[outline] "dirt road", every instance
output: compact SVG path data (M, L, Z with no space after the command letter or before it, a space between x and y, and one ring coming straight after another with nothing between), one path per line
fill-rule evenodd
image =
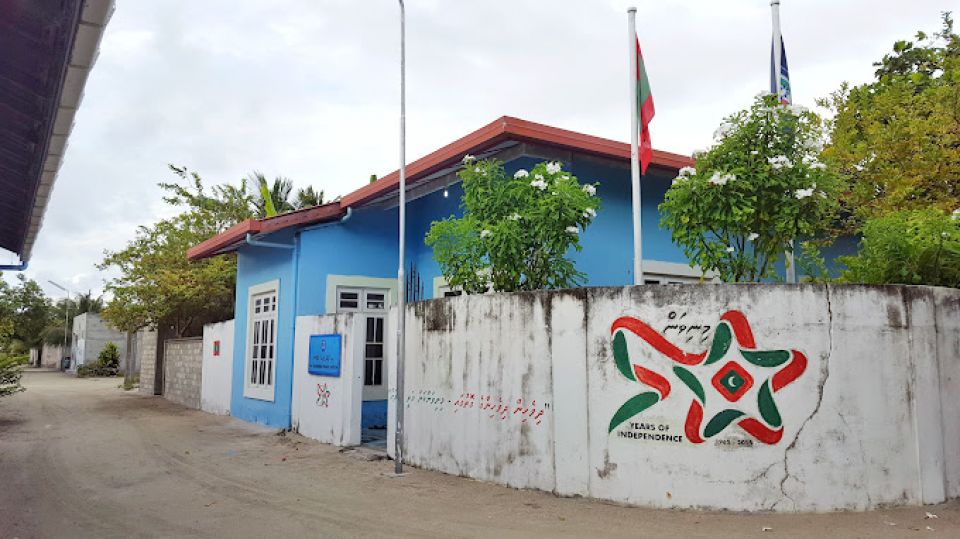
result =
M515 490L417 469L402 477L393 477L391 461L373 461L292 435L285 436L235 420L185 409L159 398L145 397L119 389L117 380L79 380L54 372L33 371L24 375L28 391L0 401L0 537L149 537L216 536L220 537L471 536L794 537L960 536L960 503L924 508L904 508L860 514L793 515L712 513L643 510L581 499L562 499L546 493ZM924 518L926 511L939 515L936 519Z

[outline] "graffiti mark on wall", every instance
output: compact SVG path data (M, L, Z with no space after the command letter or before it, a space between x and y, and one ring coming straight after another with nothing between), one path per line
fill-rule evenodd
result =
M688 313L684 312L671 311L668 315L668 320L672 323L666 324L662 332L666 337L670 332L675 333L678 339L686 343L696 342L698 344L705 344L708 339L710 330L712 326L705 324L699 324L685 319Z
M611 418L608 433L620 427L621 437L680 442L664 423L630 421L669 397L677 381L693 394L683 426L683 436L692 443L699 444L724 432L733 423L753 438L765 444L776 444L782 439L784 425L774 396L802 375L806 369L807 357L798 350L759 349L745 314L731 309L722 315L707 349L698 353L687 352L675 345L649 325L633 317L621 317L611 325L615 365L623 376L652 390L642 392L626 401ZM626 334L633 334L671 362L669 369L663 368L658 371L654 361L640 362L630 359ZM721 440L726 444L753 445L736 441ZM671 313L678 321L684 318Z
M328 382L317 384L317 398L316 402L317 406L324 408L329 408L329 400L331 396L331 392L328 386Z
M449 409L455 414L470 410L475 410L488 419L498 421L516 421L522 424L540 425L545 419L551 408L550 403L536 399L507 397L500 395L485 394L470 392L463 392L455 397L445 398L439 391L430 389L419 389L411 392L406 399L407 407L416 406L426 406L436 413Z

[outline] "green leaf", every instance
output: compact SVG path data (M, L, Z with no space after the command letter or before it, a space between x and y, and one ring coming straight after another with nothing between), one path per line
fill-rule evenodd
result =
M645 410L659 401L659 395L655 392L645 392L631 398L619 408L612 418L609 425L608 434L621 424Z

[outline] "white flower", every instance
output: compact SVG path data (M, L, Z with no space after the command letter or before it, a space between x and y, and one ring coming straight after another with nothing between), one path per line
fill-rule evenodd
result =
M571 177L569 175L565 174L561 176L561 179L565 180L569 180Z
M814 190L812 187L807 189L797 189L794 193L795 197L799 200L812 196Z
M825 164L818 162L814 163L813 162L810 166L811 169L818 170L824 170L828 167Z
M736 180L736 176L732 174L720 174L719 172L715 172L711 178L709 179L709 183L722 186L726 184L730 181Z
M730 246L726 248L726 251L731 253L735 251L734 247L732 246Z
M955 221L960 219L960 208L958 208L953 211L951 215L951 219Z
M543 180L545 179L543 175L539 174L537 174L536 176L535 174L535 179L538 180Z
M527 170L523 169L520 169L515 172L514 177L518 179L527 177L529 174Z
M474 156L469 154L465 154L461 161L465 164L472 162L476 159L475 158Z
M551 163L547 163L546 168L547 172L551 174L555 174L559 172L561 170L561 166L560 163L554 162L549 162Z
M473 170L477 173L481 173L482 171L481 167L478 166Z
M823 191L818 192L818 194L821 198L826 199L827 197L827 193Z
M753 150L749 152L751 153L749 154L754 155L758 155L759 153L759 151L757 150Z
M784 155L781 155L769 158L768 157L768 161L774 170L779 170L783 168L792 168L793 166L792 162Z
M480 236L481 238L485 238L491 236L492 234L492 232L490 230L486 229L482 230L481 229Z
M596 193L596 189L593 185L587 184L586 184L582 186L583 191L589 195L590 196L594 196Z
M755 95L755 98L759 99L760 98L765 98L772 95L776 95L766 91L761 91Z
M576 226L569 226L565 229L568 233L577 235L579 231Z
M597 214L595 210L592 208L588 208L583 212L583 216L586 218L591 219L595 218Z
M538 175L538 179L532 181L530 185L541 190L542 191L546 190L547 186L546 182Z
M521 219L521 215L517 213L513 213L508 219L515 221L517 221Z
M786 105L786 107L791 113L795 115L799 115L803 113L808 112L808 108L801 105L796 105L790 104L792 105Z
M723 122L717 129L714 133L714 138L718 140L730 134L736 127L732 124L727 122Z
M683 167L678 172L679 176L682 176L687 177L696 175L696 169L693 167Z
M747 241L753 242L755 240L759 237L759 234L755 233L750 233L747 238Z
M488 278L492 273L492 272L491 268L487 267L488 268L481 268L479 269L475 272L478 277L483 278Z

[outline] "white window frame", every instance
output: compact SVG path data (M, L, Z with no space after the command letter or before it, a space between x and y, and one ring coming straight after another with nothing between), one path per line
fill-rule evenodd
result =
M393 300L393 289L372 283L370 287L354 282L350 285L337 286L333 291L335 300L333 312L342 313L355 313L364 317L364 321L361 327L364 334L360 337L362 341L364 359L360 375L364 381L362 393L362 399L366 401L375 400L385 400L388 395L388 367L389 355L386 349L387 322L389 310ZM383 327L383 341L376 343L381 345L383 352L379 359L381 363L381 383L376 385L366 385L365 369L367 361L374 359L366 357L367 333L367 319L372 317L379 318ZM357 307L342 307L341 302L341 296L344 292L356 294L357 302ZM369 303L371 294L383 295L383 304L379 307L371 307Z
M276 374L278 350L279 318L280 283L279 279L267 282L252 286L248 288L247 301L248 306L247 319L246 345L244 351L244 397L254 399L275 402L276 383L277 379ZM251 383L251 369L253 361L253 344L254 338L253 331L255 320L254 305L255 297L272 294L277 298L273 305L272 317L259 316L259 321L273 320L273 359L269 376L270 384L257 384Z

